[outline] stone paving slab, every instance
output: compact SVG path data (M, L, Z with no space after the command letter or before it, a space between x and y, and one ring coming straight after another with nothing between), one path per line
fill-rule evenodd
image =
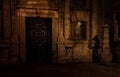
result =
M120 66L119 66L120 64L116 64L106 65L101 64L85 63L78 63L76 64L64 64L48 65L27 65L17 66L13 66L1 67L0 72L0 77L120 77Z

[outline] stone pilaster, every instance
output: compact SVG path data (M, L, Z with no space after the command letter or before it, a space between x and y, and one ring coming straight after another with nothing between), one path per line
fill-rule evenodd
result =
M65 6L63 11L63 8L59 10L61 11L59 12L60 14L59 18L60 16L59 23L59 35L57 45L58 43L58 63L65 63L65 52L66 52L65 48L67 43L68 43L68 39L70 38L70 0L65 0ZM64 20L64 25L63 23Z
M64 39L63 35L64 37L63 33L65 33L63 31L65 30L63 29L64 23L64 10L65 9L61 8L59 10L59 32L58 39L64 40L62 39Z
M110 48L109 37L109 25L106 24L104 27L103 41L103 51L101 55L102 57L102 63L110 63L112 60L112 56L110 52Z
M65 24L64 27L65 25L64 29L65 33L64 32L65 39L69 39L70 37L70 0L65 0L65 17L64 22L65 20Z
M17 28L17 24L16 26L17 21L15 20L17 20L16 16L17 18L16 10L17 6L16 8L16 1L14 0L10 0L10 7L11 11L10 9L10 14L11 20L10 18L11 26L11 37L10 35L11 43L11 51L9 55L10 59L9 59L11 64L15 64L19 63L20 56L19 55L19 46L20 42L19 44L19 39L17 31L18 29Z
M4 39L9 39L10 38L11 30L11 24L10 20L11 22L10 15L11 14L10 9L11 5L10 4L10 0L3 0L3 10L4 8L3 13L3 19L4 23L3 21L4 27Z
M97 33L97 3L96 5L97 1L98 0L92 0L92 23L91 21L92 25L92 39Z
M64 15L64 10L65 9L61 8L59 10L59 33L57 42L58 46L58 59L57 63L64 63L64 55L65 49L64 44L65 40L63 36L63 30L64 32L63 27L64 23L63 25Z

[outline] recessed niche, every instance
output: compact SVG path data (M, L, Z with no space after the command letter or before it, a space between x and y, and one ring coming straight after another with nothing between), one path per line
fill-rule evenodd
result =
M86 40L87 34L87 22L85 21L76 21L73 23L72 30L72 36L73 40Z

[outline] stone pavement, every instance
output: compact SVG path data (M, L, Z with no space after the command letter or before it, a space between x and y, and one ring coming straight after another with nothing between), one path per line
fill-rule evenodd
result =
M29 65L13 66L1 66L0 69L0 77L120 77L120 64L116 64L104 65L100 64L88 63L80 63L72 64L68 63L70 64L60 64L44 65L35 65L37 64Z

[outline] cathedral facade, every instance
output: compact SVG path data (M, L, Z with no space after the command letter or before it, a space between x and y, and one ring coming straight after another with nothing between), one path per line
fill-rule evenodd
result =
M119 35L117 35L119 32L119 27L115 25L119 25L119 13L118 9L107 9L110 8L105 6L110 6L104 1L106 0L1 0L0 5L0 38L0 62L3 63L13 63L11 64L22 63L53 63L84 62L98 62L109 63L113 61L113 56L116 59L113 54L114 49L115 50L119 53L119 47L118 45ZM116 48L115 46L114 48L113 43L117 44Z

